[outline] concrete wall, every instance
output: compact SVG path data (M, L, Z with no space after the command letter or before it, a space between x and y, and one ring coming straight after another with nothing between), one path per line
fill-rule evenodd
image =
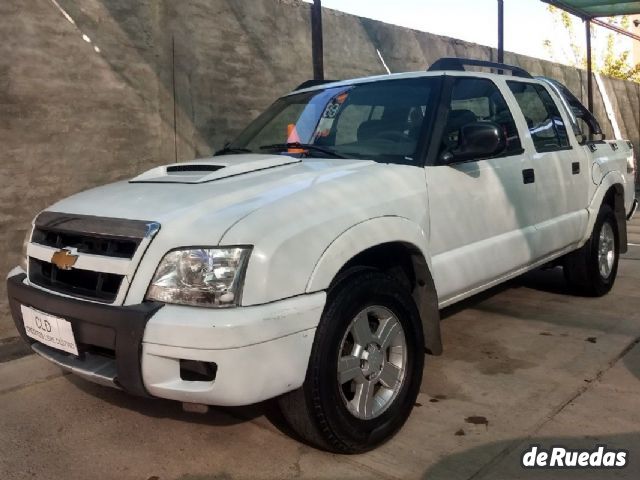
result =
M309 5L296 0L140 0L133 2L126 0L3 0L0 4L0 156L3 186L0 190L0 273L3 279L9 268L17 263L26 229L34 214L56 200L95 185L125 178L152 166L206 155L230 139L277 96L286 92L311 76ZM489 48L326 10L324 16L326 78L344 78L386 73L375 49L379 50L393 72L422 69L442 55L495 59L495 51ZM639 85L605 78L605 82L624 136L639 144ZM564 81L579 97L585 97L586 77L582 71L508 53L506 61ZM9 320L3 281L0 287L0 336L13 332ZM596 90L596 113L610 137L612 132L599 94Z

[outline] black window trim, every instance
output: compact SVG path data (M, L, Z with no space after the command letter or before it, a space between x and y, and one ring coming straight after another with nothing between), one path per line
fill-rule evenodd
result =
M562 119L565 127L568 146L560 147L549 147L539 148L535 143L528 127L527 129L536 153L549 153L574 150L569 135L569 131L567 127L567 123L562 115L561 110L555 102L553 98L552 92L550 92L547 85L542 82L528 81L519 81L507 80L506 82L510 92L514 99L524 118L526 118L523 110L514 93L511 89L511 84L524 84L534 86L538 86L544 89L550 97L558 110L558 113Z
M483 161L490 160L500 159L514 157L519 157L525 154L525 150L526 149L522 148L513 152L504 152L500 154L488 157L482 157L465 160L453 161L445 163L439 162L434 166L453 166Z
M537 154L538 153L548 153L562 151L568 151L573 150L573 146L570 145L566 147L541 148L540 150L536 149Z

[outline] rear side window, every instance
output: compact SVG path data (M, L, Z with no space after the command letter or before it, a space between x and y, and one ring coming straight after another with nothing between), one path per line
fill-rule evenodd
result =
M570 148L566 126L554 101L546 89L542 85L509 81L508 85L515 97L521 109L524 116L535 147L537 152L546 152Z
M602 130L597 120L593 115L576 97L566 86L556 80L548 78L544 78L544 80L556 87L559 93L564 99L570 107L573 114L580 125L575 127L580 130L575 133L580 134L588 132L592 135L602 135ZM581 125L584 124L586 128Z
M447 119L444 129L442 143L440 149L440 156L457 147L459 142L459 135L461 130L465 125L478 122L492 122L498 124L503 130L507 139L507 148L500 156L516 155L522 153L522 147L515 122L507 104L499 89L491 80L478 78L458 78L453 86Z

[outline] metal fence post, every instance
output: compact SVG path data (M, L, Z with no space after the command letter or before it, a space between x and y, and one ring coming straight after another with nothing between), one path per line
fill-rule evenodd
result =
M315 80L324 80L323 51L322 11L321 0L314 0L312 7L311 14L312 46L313 76Z
M585 19L586 38L587 58L587 75L588 107L589 111L593 112L594 107L593 86L592 59L591 31L591 23L590 19Z
M498 63L504 63L504 0L498 0Z

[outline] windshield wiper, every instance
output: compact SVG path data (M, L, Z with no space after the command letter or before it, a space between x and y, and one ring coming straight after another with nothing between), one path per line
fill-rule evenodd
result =
M341 155L330 149L316 145L311 144L307 144L296 142L290 142L286 143L267 145L261 146L259 150L277 150L281 151L289 149L297 149L304 150L313 151L325 154L335 158L346 158Z
M236 147L225 146L224 148L214 153L214 156L218 156L230 154L232 154L253 153L252 150L245 148L234 148Z

